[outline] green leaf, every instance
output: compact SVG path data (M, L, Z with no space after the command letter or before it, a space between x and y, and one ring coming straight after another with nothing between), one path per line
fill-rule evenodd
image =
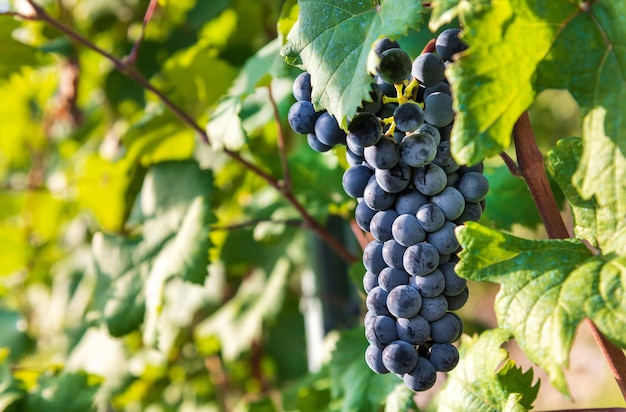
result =
M103 287L109 287L110 295L106 301L101 303L110 333L115 336L123 335L137 329L145 317L146 323L143 340L152 345L157 338L155 330L162 308L165 287L171 279L178 278L202 285L207 274L209 241L208 234L212 215L209 204L212 188L212 173L200 169L194 161L161 163L153 166L147 174L136 206L136 210L129 223L141 225L138 236L125 236L97 234L93 242L93 251L95 263Z
M363 100L369 100L369 85L373 81L367 70L368 57L373 43L381 36L396 38L407 33L408 29L417 25L421 21L423 9L420 2L409 0L386 1L381 3L377 1L346 2L341 0L300 0L299 19L290 31L287 43L281 51L288 63L296 65L308 71L311 75L311 82L313 87L312 100L317 110L325 108L345 126L347 118L352 117Z
M13 411L12 407L18 408L26 394L26 392L22 386L21 382L17 381L11 372L10 365L8 361L10 352L7 348L0 348L0 410L5 411Z
M451 22L458 17L460 5L459 4L459 0L436 0L432 2L432 12L429 21L429 29L434 32L442 26Z
M623 137L626 108L622 104L626 96L626 56L619 45L626 34L626 4L622 2L589 2L588 12L577 4L559 6L570 11L566 19L560 21L565 26L559 32L550 51L538 69L537 86L539 90L549 88L567 88L581 108L583 147L581 161L572 179L585 199L595 195L598 204L608 206L612 213L623 217L626 213L626 141ZM586 47L580 48L571 45L583 41Z
M37 412L41 411L58 412L83 412L95 410L93 403L93 399L100 386L101 378L81 372L64 372L58 373L50 372L41 376L35 391L30 393L27 399L25 412Z
M579 191L571 182L581 160L584 149L582 139L578 138L561 139L554 148L548 153L550 172L555 178L565 194L570 204L574 220L574 231L577 238L587 240L592 245L603 250L605 254L611 251L617 251L623 253L624 249L620 250L620 244L615 238L617 233L624 230L625 222L615 214L613 205L601 206L595 198L583 199Z
M287 259L283 258L277 261L272 271L269 275L262 269L257 269L246 278L239 287L236 294L214 314L196 327L196 341L205 341L217 336L221 343L222 354L226 360L232 360L248 349L253 341L261 335L264 320L272 319L280 312L289 274L292 269L291 265ZM203 346L200 342L198 346Z
M22 66L36 66L38 62L36 54L36 50L14 39L11 35L14 31L22 26L19 21L13 20L9 17L2 17L2 23L0 26L0 49L0 78L5 77L14 72L19 70Z
M456 368L450 373L446 385L438 395L438 412L451 411L465 412L470 411L492 412L507 411L526 411L530 410L539 390L539 383L533 384L533 373L532 368L525 372L516 366L513 360L508 359L508 353L500 347L510 339L510 333L500 329L492 329L470 339L466 334L462 338L460 349L460 361Z
M578 10L576 5L565 1L537 1L531 13L527 0L505 0L486 5L476 4L471 8L464 8L461 17L464 27L462 39L471 46L456 64L451 65L447 75L455 92L454 96L457 115L452 132L451 141L453 153L459 162L471 164L498 153L509 146L513 126L521 114L530 106L536 93L533 84L536 68L550 48L560 28L559 24L565 22L570 15Z
M410 400L406 401L406 392L400 388L396 390L397 386L406 386L395 374L387 374L379 375L370 370L365 361L365 351L368 345L363 328L356 328L342 332L330 359L329 364L330 376L333 384L331 388L332 398L340 402L342 412L374 412L379 411L381 405L388 401L392 403L388 407L390 411L399 406L415 406Z
M237 150L246 143L246 136L242 125L242 121L239 115L245 98L254 92L256 88L266 83L269 77L278 70L277 66L282 62L278 56L279 44L277 39L265 46L247 61L229 90L227 95L221 98L212 112L206 129L213 148L226 148L232 150Z
M577 327L584 318L590 317L605 335L622 347L626 346L626 340L623 331L626 326L626 292L623 286L626 275L626 257L594 256L583 243L577 240L527 240L508 235L471 222L457 230L457 237L464 250L460 253L461 260L456 268L459 275L468 279L501 283L502 287L496 298L495 309L500 327L512 333L529 359L546 370L553 385L563 393L567 393L567 387L562 369L568 366L568 356Z

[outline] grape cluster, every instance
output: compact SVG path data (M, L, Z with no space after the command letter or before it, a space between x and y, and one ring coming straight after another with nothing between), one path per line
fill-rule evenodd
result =
M400 377L409 388L415 391L427 390L436 383L436 371L447 372L453 369L459 361L459 353L453 344L462 334L462 321L453 311L460 309L467 301L469 292L465 280L456 274L455 267L460 246L455 235L455 228L464 222L478 220L484 209L488 186L481 163L470 167L459 165L451 155L449 138L455 114L452 104L451 90L444 76L445 67L455 54L467 48L458 38L459 29L448 29L437 36L434 52L423 52L413 61L397 42L384 38L378 41L373 48L379 62L374 75L372 93L373 103L363 105L349 121L345 138L347 162L351 165L344 173L342 181L345 192L357 200L354 219L360 228L370 233L373 239L364 249L363 262L366 269L363 279L367 310L364 321L366 338L370 344L365 355L366 364L377 373L393 373ZM304 87L310 99L310 81L297 80L293 95ZM290 111L290 125L296 130Z

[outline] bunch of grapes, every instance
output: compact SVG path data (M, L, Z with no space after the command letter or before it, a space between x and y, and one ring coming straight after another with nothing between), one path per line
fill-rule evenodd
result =
M451 91L444 74L446 64L467 47L458 39L459 29L448 29L437 37L434 52L424 52L414 60L394 41L385 38L378 41L373 50L379 60L371 94L373 102L364 105L349 122L347 135L332 141L327 140L327 126L317 128L323 115L307 110L309 143L317 151L321 141L329 149L336 144L345 143L349 167L343 175L343 187L348 195L357 199L355 218L359 227L370 233L373 239L364 249L363 260L366 270L362 283L367 293L365 323L366 338L370 344L364 357L368 365L375 373L395 373L413 391L425 391L436 383L437 371L448 372L459 362L459 353L453 344L462 334L462 321L453 311L460 309L467 301L469 292L465 280L456 274L455 267L460 246L455 235L455 227L467 221L478 221L484 209L488 186L481 163L470 167L458 165L451 155L449 139L454 118ZM294 83L294 94L298 101L290 111L289 121L294 131L301 127L305 112L298 106L310 101L310 77L304 72Z

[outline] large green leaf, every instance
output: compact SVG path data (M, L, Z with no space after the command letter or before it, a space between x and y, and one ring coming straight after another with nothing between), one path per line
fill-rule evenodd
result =
M463 39L471 46L457 64L452 65L448 75L455 91L455 104L458 114L452 135L452 151L460 162L471 163L496 154L509 145L512 128L517 119L529 106L538 92L548 88L568 88L581 107L585 148L575 179L585 199L596 194L599 202L615 205L614 212L622 217L626 211L626 179L625 140L621 137L625 112L626 87L624 83L626 62L622 48L617 46L626 34L626 4L622 2L587 2L583 8L578 2L545 0L506 0L488 3L483 1L469 2L458 8L464 28Z
M368 55L374 42L381 36L397 38L419 23L423 9L420 2L411 0L346 2L341 0L300 0L299 19L290 31L287 44L281 49L287 61L310 72L313 89L312 99L317 109L325 108L345 125L347 118L352 117L363 100L370 99L368 95L372 79L367 70Z
M137 236L123 236L99 233L93 240L94 259L103 287L110 287L109 297L101 304L109 331L115 336L123 335L137 329L145 318L146 324L144 335L145 342L153 345L156 338L155 327L162 309L165 285L174 277L202 285L207 274L209 239L208 234L212 215L209 204L212 188L212 173L200 169L195 161L161 163L152 167L146 176L134 215L129 223L140 224L140 230Z
M502 287L496 298L495 307L500 327L512 333L528 357L547 372L553 385L563 393L567 393L567 387L562 369L568 365L568 356L577 327L584 318L590 317L605 335L622 347L626 347L626 338L623 332L626 327L626 291L623 286L626 279L626 257L593 255L583 243L577 240L527 240L498 232L475 223L470 222L457 230L458 239L464 249L460 254L461 260L457 267L459 275L468 279L501 283Z
M240 115L245 98L254 93L255 89L267 83L273 74L280 70L277 66L282 63L278 57L279 44L277 39L265 46L247 61L226 95L221 98L212 112L206 130L212 145L216 148L224 147L231 150L236 150L245 144L247 138L242 123Z
M456 411L460 412L473 411L489 412L510 411L525 411L530 410L539 390L539 383L533 384L533 372L531 368L526 372L515 366L514 361L509 359L506 351L500 347L511 337L509 333L500 329L493 329L472 338L463 335L460 348L460 361L458 366L449 374L449 378L443 390L438 395L438 411Z
M292 267L287 259L283 258L277 261L271 273L267 274L264 270L258 269L249 275L240 286L235 295L214 314L198 325L195 331L197 341L209 341L214 337L218 337L221 343L222 355L229 360L233 360L251 346L252 342L261 335L264 320L273 318L280 312L289 274Z
M16 20L12 20L8 17L4 17L0 16L2 20L2 24L0 24L0 50L0 78L5 77L25 66L36 66L38 62L37 54L36 50L16 40L12 37L12 33L22 25Z
M44 374L39 378L37 386L34 391L30 393L26 401L26 405L25 412L37 412L41 411L58 412L79 412L96 411L93 399L101 384L101 378L81 372L62 372L58 373L50 372Z
M588 240L590 244L603 250L605 254L614 251L624 254L625 249L621 249L623 245L619 243L620 231L624 230L625 223L624 219L615 214L612 205L600 205L596 198L583 199L578 190L572 183L572 179L581 160L584 149L582 139L578 138L561 139L555 147L548 154L550 171L564 192L570 204L574 220L574 230L577 238Z

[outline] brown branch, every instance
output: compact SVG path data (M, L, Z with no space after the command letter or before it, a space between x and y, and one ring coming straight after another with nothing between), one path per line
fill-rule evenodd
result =
M513 130L513 134L520 173L525 180L533 198L550 239L564 239L570 237L561 215L555 199L549 185L541 153L537 145L527 112L524 112L515 125ZM606 339L590 319L586 319L594 337L625 399L626 399L626 357L624 352Z
M509 170L512 175L517 177L521 177L520 171L518 166L516 162L505 152L500 152L500 156Z
M135 66L138 55L140 46L143 41L145 34L145 30L152 17L155 10L158 4L158 0L150 0L149 4L143 19L141 30L139 36L133 45L132 49L127 59L128 63Z
M45 9L38 5L32 0L27 0L35 12L35 18L45 22L63 33L78 43L100 54L112 63L116 69L127 76L152 93L183 123L196 132L203 143L210 144L210 138L204 129L196 123L194 119L180 108L159 90L132 65L124 59L120 59L99 47L88 39L48 14ZM233 160L239 163L244 167L264 180L271 186L283 194L285 198L301 215L306 223L306 227L310 228L344 259L349 263L355 262L357 258L319 222L307 212L303 205L297 200L293 192L284 188L281 182L255 164L247 160L238 153L223 147L224 152Z

